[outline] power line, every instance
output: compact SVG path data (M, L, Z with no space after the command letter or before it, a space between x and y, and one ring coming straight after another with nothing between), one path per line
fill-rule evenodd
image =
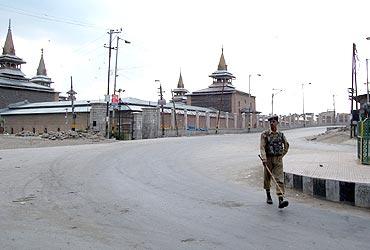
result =
M77 26L88 28L99 28L99 29L103 28L103 27L93 24L76 20L58 17L46 14L38 13L27 11L22 9L9 6L2 4L0 4L0 10L2 10L6 12L12 12L18 14L35 18L42 20L51 21L53 22L64 23Z

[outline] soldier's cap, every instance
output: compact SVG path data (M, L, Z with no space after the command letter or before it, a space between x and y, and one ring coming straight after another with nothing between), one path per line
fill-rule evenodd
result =
M270 122L274 120L278 122L278 116L274 115L275 116L270 116L268 119L269 123Z

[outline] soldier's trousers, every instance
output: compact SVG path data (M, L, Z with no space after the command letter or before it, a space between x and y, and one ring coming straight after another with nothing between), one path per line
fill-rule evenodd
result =
M283 156L273 156L269 157L268 155L267 160L267 166L271 172L275 179L278 185L277 187L276 185L276 193L278 197L283 196L284 192L285 192L284 185L283 162L282 157ZM264 166L264 189L269 190L271 186L271 180L272 178L270 174L266 169Z

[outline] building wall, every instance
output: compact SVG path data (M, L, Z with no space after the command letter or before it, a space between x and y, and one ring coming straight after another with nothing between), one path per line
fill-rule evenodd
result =
M248 109L249 107L249 102L251 102L251 109L252 111L256 110L255 103L255 98L253 97L251 98L250 99L248 94L243 94L239 92L237 92L233 94L233 107L231 112L234 113L240 113L240 109Z
M59 97L59 93L57 92L47 92L35 91L20 89L8 88L0 87L0 109L5 108L10 104L27 100L31 103L37 102L41 102L58 101Z
M53 131L55 132L59 130L64 131L70 130L72 125L72 114L68 113L66 118L65 114L45 114L23 115L7 116L3 116L4 120L4 131L8 133L17 133L23 130L33 132L40 134L47 132ZM89 125L89 113L76 113L76 130L86 130Z
M197 95L189 96L188 99L189 105L197 106L199 107L214 108L226 112L232 112L232 94L223 94L222 97L222 103L221 100L221 94L216 94L210 95L204 94L206 95Z

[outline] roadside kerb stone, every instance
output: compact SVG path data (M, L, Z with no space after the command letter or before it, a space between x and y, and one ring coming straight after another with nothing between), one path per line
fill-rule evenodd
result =
M370 207L370 184L356 183L355 186L355 206L364 207Z

